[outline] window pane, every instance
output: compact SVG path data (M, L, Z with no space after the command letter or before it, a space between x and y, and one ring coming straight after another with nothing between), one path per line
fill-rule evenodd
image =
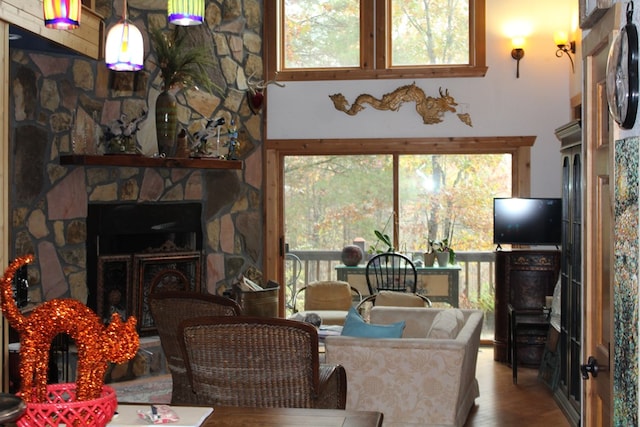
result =
M368 246L375 243L374 229L382 230L386 227L386 233L393 236L392 206L393 200L392 157L387 155L365 155L361 156L287 156L285 160L284 196L285 224L286 239L290 250L334 250L338 251L358 237L364 238Z
M391 4L391 60L392 66L408 66L454 64L469 64L469 0L434 0L430 1L414 0L389 0Z
M440 240L447 239L455 251L493 250L493 197L511 197L511 154L494 154L492 155L421 155L401 156L399 166L400 196L400 217L399 226L400 248L412 252L421 252L425 250L428 240Z
M327 1L307 0L284 0L284 20L283 31L284 43L282 55L285 68L360 67L360 0L331 0Z

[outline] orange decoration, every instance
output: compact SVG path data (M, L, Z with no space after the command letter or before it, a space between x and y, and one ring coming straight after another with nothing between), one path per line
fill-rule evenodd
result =
M124 323L115 312L108 326L103 325L99 316L85 305L75 299L54 299L43 303L35 308L28 317L23 315L18 308L13 297L12 284L14 275L23 265L33 262L34 257L29 255L15 259L6 270L0 288L0 302L3 313L9 323L20 335L20 355L21 397L27 402L47 402L47 379L49 352L52 340L60 333L64 333L74 340L78 350L77 385L76 400L81 401L99 398L104 384L104 376L109 362L122 363L134 357L139 347L139 337L136 331L136 319L132 315Z

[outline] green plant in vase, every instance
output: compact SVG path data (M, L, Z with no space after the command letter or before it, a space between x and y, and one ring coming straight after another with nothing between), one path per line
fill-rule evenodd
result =
M369 248L368 252L371 254L378 254L386 252L394 252L394 246L389 235L384 233L384 231L374 230L374 233L377 239L376 243ZM386 251L377 248L380 243L387 247Z
M446 238L442 240L429 240L429 252L435 252L438 259L439 266L443 267L449 264L455 264L455 252L451 246L450 247L449 242Z
M389 217L382 231L374 229L374 234L377 239L375 244L370 246L367 253L374 255L386 252L394 252L396 249L392 242L391 237L385 233L391 222L392 218L395 218L395 214L392 213ZM378 248L379 243L388 248L384 251Z
M189 46L187 36L187 28L176 26L173 31L165 31L161 29L157 29L150 32L150 37L154 48L157 61L156 65L160 70L162 81L162 91L156 101L156 127L159 153L171 157L175 152L177 129L177 102L176 97L172 90L176 88L183 88L198 87L210 92L220 89L213 84L207 72L214 64L214 59L209 49L204 46Z

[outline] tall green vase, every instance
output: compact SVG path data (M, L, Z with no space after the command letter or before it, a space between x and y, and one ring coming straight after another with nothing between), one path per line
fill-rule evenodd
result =
M177 101L175 95L167 91L163 91L159 95L156 101L156 126L158 149L160 155L164 154L167 157L173 157L175 154L176 146L177 124Z

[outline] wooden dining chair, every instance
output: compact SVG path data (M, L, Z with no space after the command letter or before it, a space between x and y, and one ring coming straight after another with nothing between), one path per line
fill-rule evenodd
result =
M375 255L371 258L366 265L365 274L370 294L374 295L382 290L415 293L417 284L417 271L414 264L409 258L402 254L394 252L386 252Z
M378 298L382 293L386 302L381 305L406 306L432 306L431 301L425 296L417 293L417 270L412 261L405 255L394 252L385 252L373 256L368 262L365 269L365 275L370 294L358 304L357 308L360 312L365 306L378 304ZM398 295L398 293L414 295ZM394 292L398 297L393 297Z
M172 387L171 404L197 404L196 397L191 388L188 377L178 338L178 328L181 322L186 319L203 316L236 316L242 313L240 307L235 301L228 298L216 295L193 292L167 291L150 294L149 305L160 339L162 347L172 379Z
M328 409L344 409L346 402L346 373L342 366L319 363L318 333L315 327L304 322L279 318L249 317L244 316L228 317L207 317L184 320L180 325L179 339L189 378L199 404L217 406L311 408Z

